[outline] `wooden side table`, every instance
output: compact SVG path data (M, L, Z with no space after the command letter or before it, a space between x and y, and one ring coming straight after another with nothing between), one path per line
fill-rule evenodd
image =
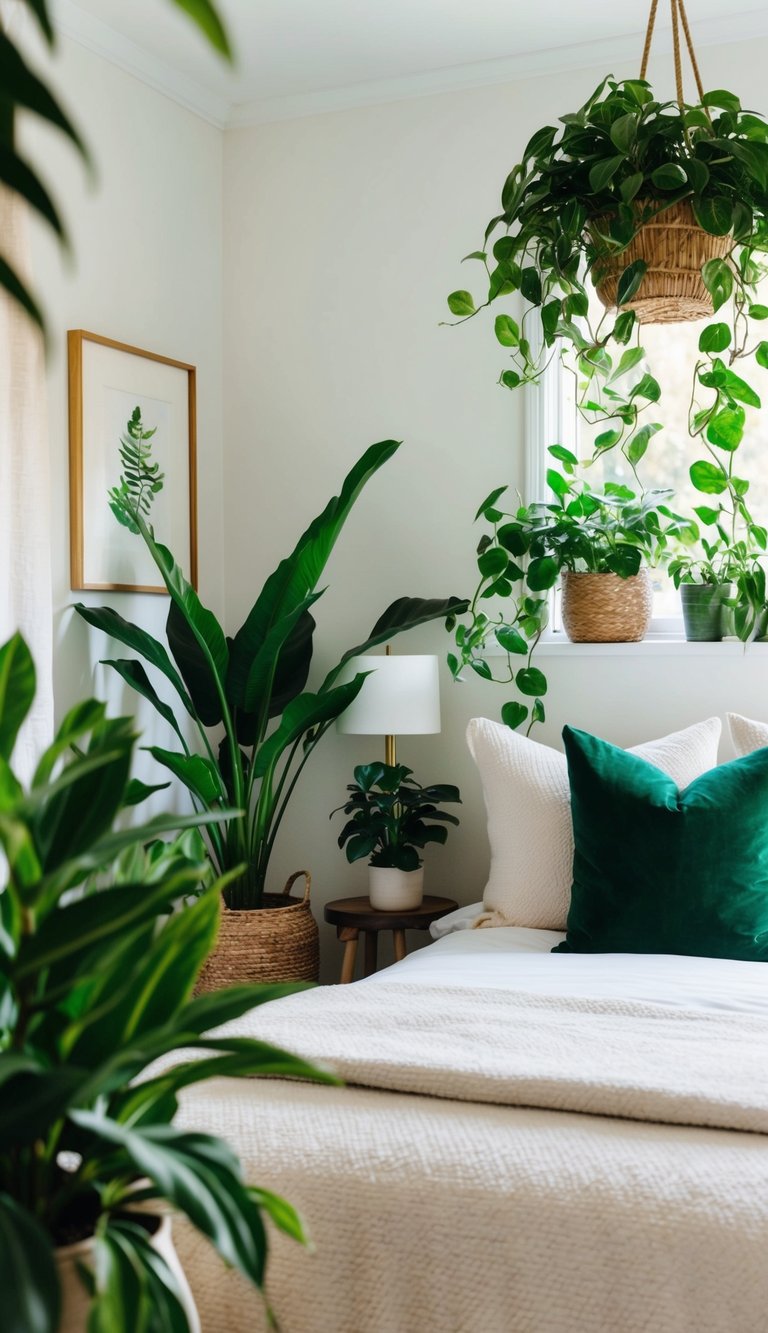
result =
M456 909L458 905L453 899L425 895L420 907L409 911L387 912L372 908L368 897L361 896L332 901L324 907L325 920L336 926L337 938L345 943L340 982L344 984L353 982L359 935L362 930L364 937L364 978L372 975L377 969L378 934L382 931L392 931L395 957L397 962L406 956L406 929L427 930L432 922Z

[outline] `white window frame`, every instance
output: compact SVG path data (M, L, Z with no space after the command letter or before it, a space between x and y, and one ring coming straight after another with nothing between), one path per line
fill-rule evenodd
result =
M525 388L525 459L524 476L525 494L528 502L547 502L550 498L546 481L546 473L549 466L547 450L551 444L561 443L578 455L579 419L575 404L569 401L566 377L569 373L564 367L557 349L549 360L537 384ZM685 638L681 609L676 617L653 617L646 639L661 640L681 640ZM560 643L567 640L560 623L558 599L553 591L549 625L542 639ZM544 349L540 321L532 318L529 333L532 357L537 358Z

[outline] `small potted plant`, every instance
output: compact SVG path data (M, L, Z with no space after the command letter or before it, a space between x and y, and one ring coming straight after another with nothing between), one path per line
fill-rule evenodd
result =
M510 699L502 708L502 720L515 729L528 721L528 729L545 718L546 675L532 663L536 647L549 618L550 590L561 583L563 624L571 640L579 642L622 642L642 640L648 628L652 607L652 590L648 568L662 560L671 537L682 539L698 537L697 526L669 508L670 490L638 492L614 482L596 490L574 474L579 463L574 454L559 444L549 450L562 465L563 473L550 468L546 476L553 495L552 503L539 502L506 511L499 507L507 487L497 488L482 504L475 517L492 525L477 547L478 584L466 618L461 618L454 631L457 651L447 657L455 680L467 666L484 679L515 687L522 699ZM498 647L507 654L506 664L498 675ZM500 608L495 617L486 609L494 600Z
M372 907L381 911L412 910L420 905L423 894L423 866L419 853L428 843L445 843L447 838L446 824L459 825L455 815L437 809L440 804L461 802L458 787L446 784L422 786L413 778L411 769L402 765L391 766L378 762L357 766L354 770L355 781L346 788L350 795L345 803L332 812L331 818L340 810L350 817L339 835L338 845L345 848L349 863L369 857L369 894Z
M727 629L728 602L734 595L733 573L733 554L722 540L711 542L701 539L702 554L683 554L670 561L668 568L669 575L680 592L686 640L696 642L720 642Z

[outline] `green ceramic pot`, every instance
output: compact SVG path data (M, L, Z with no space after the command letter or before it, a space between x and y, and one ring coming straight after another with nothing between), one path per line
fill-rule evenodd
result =
M698 642L720 642L724 632L723 597L727 595L727 589L719 585L682 583L680 587L686 640Z

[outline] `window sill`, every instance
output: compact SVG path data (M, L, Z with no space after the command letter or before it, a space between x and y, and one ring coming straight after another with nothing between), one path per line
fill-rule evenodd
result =
M739 657L747 654L768 652L768 643L745 644L734 638L718 642L690 642L680 638L658 636L631 643L573 643L563 635L554 635L541 639L535 650L535 657L583 656L588 657L640 657L644 658L669 656L694 657Z

